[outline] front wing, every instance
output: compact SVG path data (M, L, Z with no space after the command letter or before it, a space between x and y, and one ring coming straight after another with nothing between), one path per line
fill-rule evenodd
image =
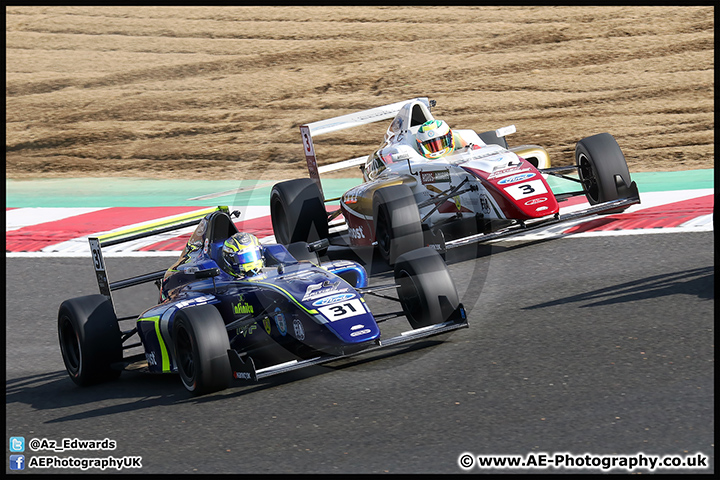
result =
M412 342L424 338L449 332L459 329L468 327L467 316L464 307L461 303L453 318L443 323L433 325L404 332L387 340L378 340L374 345L357 352L341 355L333 355L325 354L309 359L292 361L256 370L252 358L243 359L235 350L229 349L228 354L234 378L239 380L258 381L263 378L311 366L319 365L346 358Z
M431 244L429 246L441 252L475 243L481 243L527 233L529 231L549 226L609 212L640 203L639 190L633 181L630 186L626 197L598 204L579 211L562 215L556 213L553 217L518 223L491 233L481 233L460 238L445 242L442 231L438 231L439 243Z

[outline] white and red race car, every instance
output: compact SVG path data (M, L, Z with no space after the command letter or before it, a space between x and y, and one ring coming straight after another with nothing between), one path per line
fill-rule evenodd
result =
M300 126L310 178L296 179L275 184L270 197L271 217L276 239L279 243L308 242L329 238L329 243L356 246L375 246L390 265L402 253L429 245L441 251L460 246L526 232L530 229L598 214L619 212L641 201L637 187L631 179L625 158L615 139L607 132L580 139L575 148L575 166L551 167L548 152L542 146L526 145L509 148L505 136L515 132L514 125L478 134L474 130L453 129L455 141L449 153L431 159L418 140L422 125L434 120L430 110L436 103L423 97L387 105ZM392 118L381 146L369 155L318 167L312 138L319 135ZM324 199L319 173L358 166L362 169L364 181L335 199ZM559 203L574 195L586 195L591 207L561 216ZM577 191L554 194L547 180L549 174L578 182L582 188ZM330 233L330 225L341 213L347 229ZM339 209L325 206L339 201ZM577 177L565 175L570 171L577 171Z

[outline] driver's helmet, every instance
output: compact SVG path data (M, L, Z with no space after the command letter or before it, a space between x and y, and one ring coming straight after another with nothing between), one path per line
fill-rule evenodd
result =
M238 277L243 277L247 275L253 275L259 272L264 266L264 261L262 253L263 249L258 239L253 235L245 232L241 232L233 235L226 240L223 244L221 253L224 264L224 270L231 275Z
M452 131L447 124L447 123L441 120L431 120L424 123L420 126L416 135L416 140L421 154L430 159L438 158L451 152L455 149L455 144Z

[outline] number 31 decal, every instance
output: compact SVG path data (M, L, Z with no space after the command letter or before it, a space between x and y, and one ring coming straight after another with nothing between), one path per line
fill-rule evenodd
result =
M96 271L104 271L105 269L103 262L99 241L94 238L89 239L89 240L93 262Z
M364 307L359 299L353 299L346 302L340 303L334 305L317 308L328 320L333 321L355 316L360 315L365 313L365 309Z

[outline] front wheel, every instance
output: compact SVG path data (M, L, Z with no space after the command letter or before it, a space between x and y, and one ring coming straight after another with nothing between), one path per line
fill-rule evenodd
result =
M394 265L398 257L404 253L423 247L424 240L420 215L412 190L408 186L400 184L377 189L373 197L373 215L377 247L381 255L390 265Z
M626 160L619 146L613 136L607 133L601 133L581 140L576 144L575 156L580 180L589 203L593 205L618 199L626 195L631 183L630 175Z
M121 334L116 316L111 302L104 295L91 295L65 300L58 309L58 334L61 352L66 369L73 382L81 387L120 377L121 369L113 368L112 364L121 362L123 358Z
M286 245L296 242L303 242L310 243L327 237L329 233L328 219L322 194L313 180L309 178L301 178L275 184L272 189L270 199L271 220L277 243Z
M427 246L399 256L394 267L394 275L398 290L398 295L404 312L412 328L419 328L448 321L461 304L456 288L445 263L439 253Z
M178 372L186 389L194 395L200 395L226 389L229 385L232 374L228 353L230 348L228 335L221 315L213 305L200 305L179 310L176 314L173 324L173 338Z

